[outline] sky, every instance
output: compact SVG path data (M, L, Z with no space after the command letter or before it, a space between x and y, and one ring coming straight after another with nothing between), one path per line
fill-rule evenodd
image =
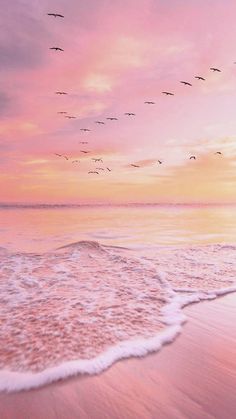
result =
M236 27L235 23L236 5L234 0L108 0L34 0L17 0L13 2L0 0L2 19L0 30L0 166L0 202L59 203L126 203L130 202L167 203L224 203L235 202L236 178L236 50ZM56 18L46 15L53 12L63 14L65 18ZM65 111L77 119L67 119L59 111ZM164 96L161 91L172 91L175 96ZM103 163L95 163L91 158L103 158ZM50 51L51 47L61 47L64 51ZM66 91L68 95L56 95L55 91ZM190 82L192 86L181 85L180 80ZM209 67L219 68L222 72L212 72ZM57 157L55 153L66 155L70 158ZM154 101L155 105L147 105L144 101ZM136 116L126 116L125 112L133 112ZM119 120L109 121L106 117L115 117ZM197 80L194 76L203 76L205 80ZM87 133L80 128L89 128ZM194 154L197 160L189 159ZM106 124L95 124L99 120ZM93 175L88 171L99 171ZM86 155L81 150L90 151Z

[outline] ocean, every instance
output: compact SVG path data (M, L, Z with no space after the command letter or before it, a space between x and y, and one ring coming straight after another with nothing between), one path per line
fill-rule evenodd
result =
M55 206L11 206L1 205L0 210L0 279L1 283L0 304L0 390L12 391L35 387L76 374L98 374L118 360L132 356L144 356L150 352L157 351L165 344L173 341L180 332L186 319L182 308L188 304L214 298L236 290L236 227L235 206L199 205Z

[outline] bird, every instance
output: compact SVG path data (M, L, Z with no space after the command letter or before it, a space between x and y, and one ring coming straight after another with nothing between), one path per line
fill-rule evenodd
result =
M158 163L160 164L164 163L162 161L158 160Z
M106 168L110 173L111 169L110 168L106 167Z
M49 49L57 51L64 51L62 48L58 47L53 47L49 48Z
M64 155L61 157L63 157L67 160L69 160L69 157Z
M190 156L190 159L192 159L196 160L196 157L194 156Z
M104 171L106 169L98 167L97 169L96 167L96 170L100 170Z
M101 121L95 121L96 124L105 124L105 122Z
M172 95L173 97L174 93L169 92L165 91L161 92L166 95Z
M66 115L65 118L72 119L77 119L75 118L77 117L73 116Z
M127 112L125 113L124 114L124 115L131 116L135 116L135 113Z
M73 160L72 163L79 163L79 160Z
M143 103L148 104L155 104L155 102L151 101L146 101Z
M78 143L83 144L87 144L89 143L85 141L81 141Z
M184 81L181 81L179 82L185 85L192 86L192 84L188 82Z
M52 16L56 18L57 17L64 18L64 15L63 15L56 13L49 13L46 15L51 16Z
M99 162L103 163L103 162L102 158L93 158L91 159L95 162Z
M62 95L67 95L67 93L63 91L58 91L56 92L55 93L55 94Z
M200 80L205 81L205 78L204 78L200 76L195 76L196 79Z
M114 120L118 120L118 118L112 117L108 117L105 119L113 121Z
M60 112L56 112L59 114L67 114L67 111L58 111Z
M62 155L57 153L53 153L57 156L60 157L62 157Z
M138 168L141 166L135 164L131 164L131 166Z
M92 131L90 129L86 128L82 128L80 130L85 132Z
M218 151L216 152L215 153L215 154L222 155L222 152Z
M91 151L80 150L80 152L86 154L90 152Z
M221 70L217 68L212 67L212 68L209 69L212 70L214 72L221 72Z
M88 174L99 174L99 172L95 171L89 171Z

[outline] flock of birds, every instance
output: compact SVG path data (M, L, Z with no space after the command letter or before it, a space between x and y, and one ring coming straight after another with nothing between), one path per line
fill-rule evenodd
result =
M88 174L95 174L99 175L100 171L111 171L110 167L96 167L95 170L88 171ZM54 153L58 158L63 158L68 161L71 160L72 164L80 163L80 160L72 160L68 156L58 153ZM58 114L64 115L63 116L68 119L75 119L78 117L71 115L69 115L67 111L58 111ZM58 18L64 18L64 15L57 13L48 13L47 15L51 17ZM57 52L64 52L63 48L56 46L48 48ZM191 87L194 85L186 80L182 80L179 82L185 86ZM103 158L92 158L91 160L95 163L103 163ZM162 91L161 93L167 96L174 96L175 94L169 91ZM219 73L221 72L220 68L212 67L209 69L213 72L217 72ZM134 117L136 114L132 112L125 112L124 115L130 117ZM150 105L155 105L155 101L147 100L143 104ZM194 78L200 81L206 81L206 78L199 76L195 76ZM67 95L68 93L64 91L56 91L55 94L60 95ZM106 120L112 121L116 121L119 119L116 117L107 117ZM105 125L105 121L96 120L95 123L99 125ZM92 130L88 128L80 128L80 131L85 132L89 132ZM131 163L130 167L138 168L142 166L137 164ZM87 154L91 152L88 150L79 150L83 154ZM197 158L194 154L189 157L190 160L196 160ZM84 145L89 143L86 141L80 141L80 144ZM156 163L161 165L164 162L158 159ZM222 155L222 151L218 151L214 153L217 155Z

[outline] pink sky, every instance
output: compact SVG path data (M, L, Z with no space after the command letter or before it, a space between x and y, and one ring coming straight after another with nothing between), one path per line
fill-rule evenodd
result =
M236 1L200 0L165 0L89 0L85 1L69 0L14 1L1 0L3 24L0 31L1 75L0 106L0 154L1 172L0 179L1 201L14 202L62 202L67 203L94 202L235 202L236 178L236 63L235 43L236 39ZM64 153L72 159L80 159L79 165L57 157L52 153ZM64 110L78 118L70 121L57 113ZM113 169L101 171L99 175L89 175L88 171L100 167ZM64 19L48 17L50 11L64 14ZM103 157L104 164L92 162L91 157ZM181 84L179 80L186 80L193 84L192 88ZM63 48L64 52L50 51L54 45ZM210 67L220 67L221 73L211 73ZM174 92L175 96L163 96L162 90ZM57 90L69 92L66 96L54 95ZM206 81L195 80L196 74L205 77ZM155 101L156 105L144 105L145 100ZM124 116L124 112L135 112L135 117ZM105 126L94 124L96 120L106 121ZM188 159L191 153L197 156L196 162ZM108 116L118 117L118 121L107 121ZM87 155L80 153L82 149L92 151ZM141 166L137 169L130 166L131 162ZM85 127L92 130L87 133L80 132ZM79 141L88 141L89 145L80 145ZM222 156L213 154L220 149ZM158 159L163 161L162 166L157 163Z

